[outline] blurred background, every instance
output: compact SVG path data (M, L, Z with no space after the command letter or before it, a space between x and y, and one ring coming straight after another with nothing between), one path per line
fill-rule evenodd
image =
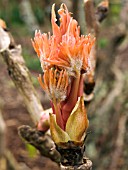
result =
M89 107L88 114L90 125L88 131L91 131L86 140L86 156L92 160L93 164L93 169L98 170L128 170L128 16L127 18L128 10L128 0L111 0L110 3L108 17L100 24L97 43L98 44L96 73L95 75L96 85L94 90L95 96ZM75 19L77 19L81 27L81 33L86 35L86 25L83 4L83 0L10 0L0 0L0 18L6 21L9 30L12 34L17 44L21 44L22 48L22 53L27 66L31 72L32 80L42 104L45 109L50 107L48 99L39 85L37 79L38 74L42 72L41 70L40 63L33 49L31 42L31 38L33 38L35 30L41 30L42 33L51 31L50 16L52 3L56 3L56 10L59 9L60 4L64 2L72 13ZM58 169L57 165L49 159L41 156L38 153L32 146L24 143L18 135L17 128L21 125L26 124L33 126L31 119L24 105L24 101L16 89L8 74L5 63L0 56L0 107L6 126L6 146L15 162L20 165L33 170L42 170ZM95 5L99 4L101 0L94 0ZM7 170L12 170L8 166Z

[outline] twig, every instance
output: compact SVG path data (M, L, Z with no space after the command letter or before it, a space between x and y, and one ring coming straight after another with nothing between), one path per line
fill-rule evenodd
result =
M30 74L28 69L25 64L23 57L21 53L21 46L19 45L15 45L14 41L11 34L6 31L0 27L0 39L4 39L5 35L7 36L10 41L8 41L8 47L6 43L6 50L4 44L1 44L4 42L1 42L0 53L4 60L7 65L8 72L11 78L22 96L23 96L24 102L28 111L30 114L34 123L36 124L39 120L42 112L43 112L43 109L41 104L36 94L36 92L32 83Z
M60 163L60 156L56 149L55 150L55 146L50 136L46 134L45 135L41 132L36 130L37 129L33 129L29 126L24 125L20 127L19 127L18 131L21 137L27 141L29 143L39 150L40 154L43 156L48 157L52 160L57 163Z

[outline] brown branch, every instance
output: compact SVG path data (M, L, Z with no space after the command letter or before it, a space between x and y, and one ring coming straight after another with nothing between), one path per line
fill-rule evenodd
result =
M108 0L102 1L98 6L96 10L94 6L93 0L84 0L84 5L85 17L87 29L87 32L96 37L96 41L94 46L92 50L91 51L90 58L91 68L92 66L90 74L86 75L85 76L84 86L85 86L84 90L85 94L85 104L88 105L93 98L93 91L95 84L94 75L95 77L95 72L97 57L97 42L99 30L99 22L103 21L103 19L105 19L108 13L108 7L109 3Z
M39 151L41 155L49 158L55 162L58 163L60 163L60 155L55 148L55 146L50 136L46 134L45 135L41 132L36 130L37 129L33 129L29 126L24 125L20 127L19 127L18 131L21 137L27 141L29 143L39 150Z
M84 5L85 17L87 29L87 32L93 34L95 37L97 35L98 31L98 23L95 16L95 10L94 5L92 0L84 0Z
M88 107L88 105L93 98L93 91L95 84L94 76L95 72L96 62L96 49L97 51L96 46L97 46L95 41L95 44L92 50L91 51L90 57L90 61L92 69L90 73L91 74L85 75L84 84L84 90L85 94L84 101L85 99L85 103ZM95 10L94 5L92 0L84 0L84 4L85 20L88 34L89 33L91 33L92 36L97 37L98 31L98 24L96 20L95 14Z
M5 38L9 41L5 41L5 43L2 41L1 40L0 52L1 56L4 60L7 66L8 72L11 78L22 96L27 109L31 116L34 123L38 123L36 122L39 121L41 114L43 111L42 105L41 104L36 94L36 92L32 83L30 74L28 69L25 64L21 51L22 50L20 45L15 45L14 41L11 34L7 31L1 28L0 26L0 39L2 40ZM6 47L5 49L5 45L6 43Z
M108 13L109 1L107 0L102 1L98 6L96 10L94 6L93 0L84 0L84 5L85 17L87 29L87 32L90 33L95 37L96 37L96 42L94 47L91 52L91 56L90 58L92 66L92 76L94 76L95 69L96 65L96 60L97 60L96 56L97 46L97 42L99 30L99 22L103 21L106 17Z

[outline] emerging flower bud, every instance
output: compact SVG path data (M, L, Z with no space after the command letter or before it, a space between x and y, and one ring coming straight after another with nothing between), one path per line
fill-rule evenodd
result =
M52 112L52 111L50 108L49 110L42 112L40 120L37 125L37 129L40 131L46 132L49 128L50 126L49 117L49 113L47 112Z
M53 111L53 114L50 114L50 124L51 134L54 141L57 145L61 145L63 143L67 143L68 141L72 141L76 144L81 145L83 142L83 138L85 134L86 130L88 126L88 121L86 111L84 107L83 94L83 73L91 72L90 53L92 47L95 41L95 38L92 38L90 34L86 36L80 34L80 27L75 19L71 15L68 10L65 4L62 4L58 12L60 16L60 27L56 23L55 4L53 4L52 9L52 14L51 21L52 25L53 35L47 34L42 34L36 31L35 34L34 41L32 40L33 46L40 60L43 71L44 72L43 77L40 74L38 78L40 84L49 97L50 98Z

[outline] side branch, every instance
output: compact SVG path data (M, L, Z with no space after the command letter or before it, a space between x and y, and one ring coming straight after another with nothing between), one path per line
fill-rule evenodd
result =
M37 121L39 121L41 114L43 111L42 105L41 104L36 94L36 92L32 83L30 74L28 69L25 64L23 57L21 53L22 50L20 45L15 45L14 39L10 33L1 27L0 28L0 40L1 38L0 45L0 54L1 56L4 60L7 66L8 72L12 80L16 86L23 98L27 109L31 116L33 121L36 125ZM4 40L6 41L3 41Z
M55 148L55 146L50 136L46 134L44 136L43 132L38 131L35 129L33 129L29 126L24 125L20 127L19 127L18 131L21 137L27 141L29 143L39 150L39 151L41 155L49 158L55 162L58 163L60 163L60 155Z
M84 5L85 17L87 28L88 33L90 33L94 35L95 37L97 35L98 31L98 23L96 19L95 12L95 10L94 5L92 0L84 0Z
M85 104L88 105L93 98L93 91L95 84L95 79L94 81L95 73L97 58L97 42L99 30L99 26L100 22L102 22L106 17L108 13L109 1L107 0L102 1L98 6L97 9L95 8L93 0L83 0L84 2L84 4L85 20L87 28L87 32L96 37L96 41L94 46L92 50L91 49L90 60L91 66L91 70L89 74L85 76L84 84L85 100Z

